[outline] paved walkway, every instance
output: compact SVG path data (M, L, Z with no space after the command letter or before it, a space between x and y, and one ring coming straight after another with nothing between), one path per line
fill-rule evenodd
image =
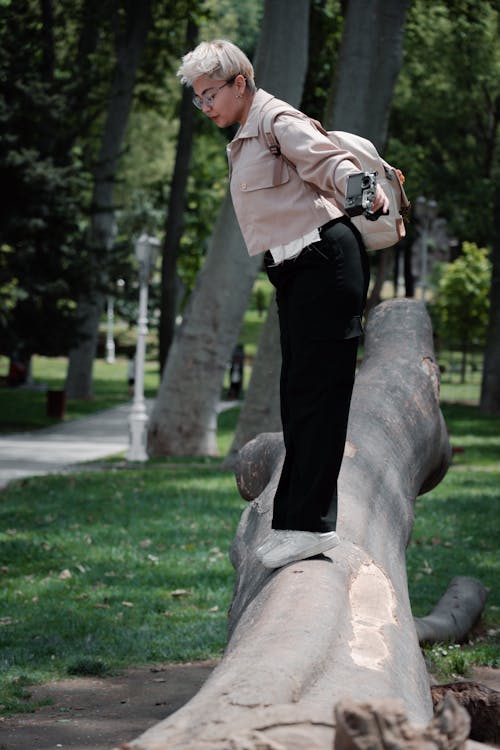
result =
M103 459L127 451L129 444L129 416L133 401L131 401L118 407L100 412L87 417L54 425L34 431L0 435L0 489L13 479L64 471L76 464ZM234 407L238 402L232 401L219 403L218 412ZM150 411L155 400L146 399L146 408Z
M128 447L128 420L132 401L118 407L100 412L87 417L54 425L34 431L0 435L0 488L13 479L62 471L73 464L101 459L125 451Z

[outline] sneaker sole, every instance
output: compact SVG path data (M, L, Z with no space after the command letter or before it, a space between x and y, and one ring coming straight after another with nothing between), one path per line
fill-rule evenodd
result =
M292 554L290 553L286 556L275 555L274 560L272 555L264 554L261 560L264 567L271 569L282 567L293 562L304 560L322 553L334 548L341 542L337 536L333 539L320 541L311 546L299 553Z

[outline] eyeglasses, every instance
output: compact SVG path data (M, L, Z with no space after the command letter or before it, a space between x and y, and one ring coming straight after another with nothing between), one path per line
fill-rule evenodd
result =
M233 77L220 86L207 90L211 93L203 93L201 96L195 95L192 100L194 105L197 109L202 110L203 105L211 108L213 104L218 92L226 86L233 83L236 77Z

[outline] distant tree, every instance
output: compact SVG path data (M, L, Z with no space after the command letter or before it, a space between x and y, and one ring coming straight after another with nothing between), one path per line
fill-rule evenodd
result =
M179 129L174 170L172 179L165 231L162 248L161 293L161 306L159 332L159 365L162 372L174 335L177 310L177 290L178 286L177 263L183 230L188 178L189 174L194 126L194 115L192 101L192 94L189 88L185 87L182 92L179 113ZM189 16L186 25L185 48L187 52L195 46L198 36L198 24Z
M498 140L500 116L500 55L498 42L499 10L497 0L440 0L430 3L425 0L413 0L408 11L405 35L403 67L396 88L390 123L390 135L387 154L390 161L398 164L407 177L407 188L412 197L423 195L438 200L441 215L447 219L450 229L459 239L477 242L481 246L491 246L495 219L493 201L497 193L499 161Z
M92 289L80 298L78 306L79 326L82 335L79 343L70 352L65 388L69 398L90 398L92 394L92 368L96 350L98 327L104 304L102 288L108 280L109 272L107 265L116 230L113 191L133 96L134 85L151 22L151 0L144 0L140 3L126 2L124 14L117 7L113 19L115 43L115 66L109 93L109 102L101 137L98 156L93 168L93 187L87 245L93 268Z
M82 253L82 226L85 219L80 197L89 190L90 176L84 165L76 140L79 130L76 100L85 101L92 72L83 65L76 85L62 38L70 40L82 55L93 49L93 40L83 35L79 15L68 19L63 10L50 2L40 3L28 0L0 6L0 176L3 192L0 208L0 351L7 355L15 354L28 360L34 352L52 355L65 353L77 337L75 302L79 288L85 284L86 268Z
M488 295L491 283L491 264L488 258L488 249L478 248L475 243L464 242L462 248L462 253L454 262L441 265L437 284L435 300L431 307L434 329L443 344L452 348L458 348L462 355L461 364L461 381L465 382L467 362L467 357L473 347L477 348L484 345L488 321L489 301Z

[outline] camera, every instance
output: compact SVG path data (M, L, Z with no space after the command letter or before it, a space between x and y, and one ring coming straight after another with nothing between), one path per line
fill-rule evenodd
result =
M377 181L377 172L360 172L348 176L344 210L349 217L355 217L364 214L369 220L375 220L381 215L382 211L373 212L372 208L375 196Z

